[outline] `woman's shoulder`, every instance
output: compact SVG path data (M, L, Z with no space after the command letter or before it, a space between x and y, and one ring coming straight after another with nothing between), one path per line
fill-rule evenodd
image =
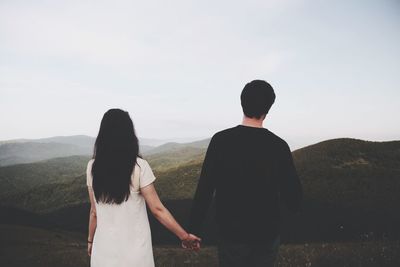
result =
M93 166L94 159L90 159L88 162L86 172L86 176L87 184L90 188L92 185L92 179L93 179L92 175L91 171L92 173L92 164Z
M136 162L139 166L139 167L143 168L149 166L149 162L148 164L147 160L143 159L144 158L137 157Z
M91 169L92 165L93 165L94 159L93 158L89 160L87 164L87 170Z
M87 171L91 170L93 165L94 159L93 158L89 160L86 167Z
M140 168L140 188L142 188L152 183L153 183L156 178L149 164L145 159L138 157L137 160L137 164Z

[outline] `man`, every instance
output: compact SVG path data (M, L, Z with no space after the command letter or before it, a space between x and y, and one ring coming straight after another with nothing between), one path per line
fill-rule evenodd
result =
M216 206L216 218L219 235L218 252L220 266L274 266L280 241L280 201L284 203L288 209L295 212L299 210L302 197L302 187L296 171L288 144L282 139L267 129L263 127L263 122L275 99L275 93L270 84L261 80L255 80L245 85L241 95L241 103L244 115L242 124L216 133L211 139L203 165L198 185L193 202L189 223L189 230L196 235L201 235L201 228L214 194Z

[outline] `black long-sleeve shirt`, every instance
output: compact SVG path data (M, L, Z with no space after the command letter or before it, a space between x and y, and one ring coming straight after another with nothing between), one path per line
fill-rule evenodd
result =
M289 210L296 211L300 208L302 197L302 187L294 165L292 156L289 147L285 141L265 128L260 128L238 125L238 126L224 130L215 134L211 140L204 161L198 185L193 202L189 223L189 231L201 236L203 222L215 193L216 211L216 219L220 238L228 241L239 242L260 242L273 239L280 233L280 201L284 202Z

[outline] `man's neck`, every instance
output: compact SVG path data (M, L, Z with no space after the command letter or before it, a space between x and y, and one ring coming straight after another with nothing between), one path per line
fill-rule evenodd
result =
M263 128L263 124L264 118L257 119L255 118L251 118L244 116L242 121L242 125L252 127Z

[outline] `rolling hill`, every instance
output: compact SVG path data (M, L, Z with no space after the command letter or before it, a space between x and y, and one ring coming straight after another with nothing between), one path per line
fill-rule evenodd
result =
M180 143L167 143L143 153L144 158L149 161L153 169L157 172L161 172L161 176L167 173L171 170L175 170L181 167L187 169L184 165L193 165L194 161L201 164L204 158L206 150L211 139L205 139L198 141L184 144Z
M44 213L88 202L85 181L86 178L84 173L89 156L71 156L44 160L39 162L0 167L0 182L2 186L0 190L0 196L1 206L7 206L38 213ZM157 186L160 196L164 199L189 199L194 193L203 158L209 141L209 139L196 142L192 142L187 144L169 143L161 146L158 153L153 152L148 154L144 153L145 157L150 163L157 177ZM48 196L43 199L43 195ZM50 140L59 140L52 138Z
M148 160L152 167L156 171L163 171L165 172L171 169L176 169L192 163L193 161L202 162L204 158L206 149L190 147L182 147L176 150L168 151L164 151L157 153L153 154L149 154L145 153L143 155L146 160Z
M293 152L295 163L303 184L305 196L303 211L300 215L284 214L285 222L284 226L285 231L284 242L304 243L310 241L335 241L380 239L384 238L399 239L400 210L400 141L386 142L373 142L344 138L329 140L297 150ZM84 173L88 157L67 157L29 164L0 167L0 181L2 185L0 193L1 206L21 209L41 214L53 222L58 222L67 229L78 229L85 232L87 221L86 215L88 202ZM157 190L167 206L180 221L184 221L188 214L203 160L205 147L185 146L181 144L170 150L163 148L158 152L145 155L157 176L156 185ZM175 240L152 219L152 223L157 241L163 243ZM213 233L209 241L213 242Z
M294 151L293 155L297 170L300 175L303 182L306 194L308 198L336 205L344 205L354 208L388 212L392 213L394 208L400 208L400 194L395 192L400 192L400 141L384 142L373 142L354 139L339 139L329 140Z
M372 142L353 139L333 139L303 148L293 152L296 167L301 178L308 198L328 203L345 204L360 208L364 207L384 209L399 201L400 181L400 142ZM164 199L190 199L193 194L206 149L207 140L195 143L181 144L167 144L162 146L158 153L145 154L145 158L149 161L157 177L158 190ZM83 176L89 156L73 156L69 157L59 158L34 163L0 167L0 181L2 185L0 191L0 196L9 195L16 193L26 192L35 188L58 183L66 185L72 181L76 181L84 185L85 180ZM166 146L172 149L166 150Z
M71 157L55 158L39 162L0 167L0 181L1 185L0 190L0 197L19 193L36 188L57 183L64 183L77 176L85 172L88 159L89 161L89 156L69 156Z

